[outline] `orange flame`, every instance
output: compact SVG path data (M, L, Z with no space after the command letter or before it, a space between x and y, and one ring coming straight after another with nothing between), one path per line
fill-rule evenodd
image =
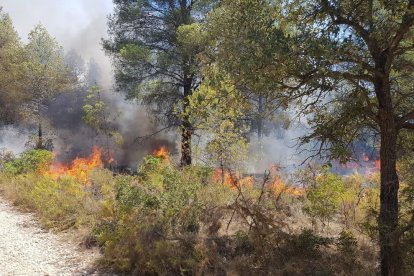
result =
M278 197L282 195L283 193L295 196L303 196L305 193L304 189L287 185L279 176L276 176L274 182L271 184L274 195Z
M280 166L276 165L273 165L270 172L273 179L273 181L270 185L272 191L274 195L278 197L282 195L283 193L295 196L303 196L305 193L304 189L286 184L283 180L280 174L280 170L281 170Z
M381 165L381 161L378 159L379 160L375 160L375 168L376 170L380 170Z
M82 183L89 184L89 178L88 176L89 172L96 168L103 168L103 163L101 157L102 154L100 149L97 147L93 147L92 153L89 157L83 158L77 157L72 161L70 165L63 164L59 163L55 163L51 165L50 169L44 173L46 175L54 179L57 179L63 176L69 176L73 177Z
M231 174L226 170L219 169L215 169L215 172L213 177L215 181L220 182L224 183L223 184L232 188L236 188L237 182L237 181L232 174Z
M241 186L247 185L251 185L255 182L252 176L248 176L242 177L237 173L233 174L229 171L228 170L224 170L217 168L213 176L214 181L218 182L222 182L225 185L233 189L236 189Z
M115 161L115 160L111 153L109 153L108 160L108 164L110 164L110 165L114 163Z
M161 146L161 147L153 152L153 156L157 157L164 160L169 160L169 153L165 146Z
M224 170L217 168L213 176L214 181L221 182L225 185L237 191L241 186L253 186L255 182L253 176L248 176L242 177L237 173L232 173L227 170ZM272 182L266 185L268 191L276 196L279 196L284 193L295 196L303 196L305 193L304 189L287 185L277 173L279 169L278 165L271 168L272 179L273 178Z

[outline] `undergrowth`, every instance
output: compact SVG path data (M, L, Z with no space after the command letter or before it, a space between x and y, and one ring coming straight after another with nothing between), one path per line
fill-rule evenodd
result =
M5 162L0 177L0 188L4 196L18 205L35 212L45 226L56 230L73 229L83 229L85 244L89 246L100 246L104 255L99 266L115 272L136 275L356 275L374 275L376 254L369 242L361 241L361 228L351 227L349 222L339 231L330 233L318 231L314 228L316 212L308 216L309 208L319 208L319 205L310 206L316 195L323 197L328 178L322 178L323 189L318 189L317 182L312 188L312 197L306 200L306 195L290 195L288 187L276 194L269 175L255 183L245 184L235 179L233 185L226 185L214 178L214 169L196 166L180 168L167 159L150 156L146 157L139 168L140 175L113 175L110 171L102 169L89 172L90 183L81 183L70 177L52 179L41 172L49 165L51 158L46 152L35 152ZM334 206L340 213L342 201L338 198ZM329 214L329 219L334 221L335 217L333 208ZM336 224L342 223L342 216L338 212ZM326 212L321 215L322 223L327 219ZM302 212L300 206L305 206Z

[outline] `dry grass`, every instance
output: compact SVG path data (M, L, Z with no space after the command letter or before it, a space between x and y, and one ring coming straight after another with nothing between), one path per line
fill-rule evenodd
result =
M342 232L343 226L340 213L334 216L328 225L319 224L317 231L313 220L302 211L305 198L287 193L282 195L273 193L272 188L265 185L241 185L234 187L224 186L214 180L212 169L197 167L181 169L170 163L154 157L148 157L142 166L140 176L114 176L108 170L97 170L90 174L90 185L84 185L71 178L51 179L36 172L18 174L0 173L0 188L4 196L18 205L36 212L45 226L58 230L71 229L83 234L85 246L98 245L104 254L101 265L113 271L138 275L352 275L374 275L376 271L377 247L363 232L359 232L357 227L350 232Z

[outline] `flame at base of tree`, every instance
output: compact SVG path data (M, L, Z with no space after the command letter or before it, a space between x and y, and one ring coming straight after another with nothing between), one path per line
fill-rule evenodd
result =
M87 184L89 183L89 173L93 170L97 168L103 168L104 166L101 158L102 154L101 150L97 147L93 147L92 152L90 156L84 158L76 157L69 165L53 162L48 171L44 172L44 174L54 179L57 179L66 176L70 176L82 183Z
M375 167L376 170L379 171L381 166L381 162L379 159L374 161Z
M112 165L115 161L115 160L112 155L109 155L108 162L108 164Z
M235 180L233 177L228 171L220 169L215 169L215 172L213 177L215 181L220 182L223 184L232 188L236 188L236 184L237 185Z

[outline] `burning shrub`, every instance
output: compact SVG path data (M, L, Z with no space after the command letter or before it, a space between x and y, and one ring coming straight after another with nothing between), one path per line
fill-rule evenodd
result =
M90 184L89 180L89 176L90 172L94 170L99 168L103 168L103 163L101 158L102 154L100 149L97 147L92 147L92 154L89 156L84 158L76 157L69 165L63 164L57 162L53 162L48 169L43 172L46 175L54 179L57 179L63 177L71 177L84 184Z
M95 150L91 158L76 158L70 166L60 165L58 171L53 163L53 154L45 150L32 150L22 153L20 157L5 163L5 173L0 175L0 185L5 195L16 203L37 212L40 216L41 220L45 226L61 229L65 229L75 226L88 226L94 225L95 215L101 207L104 201L97 200L95 191L91 187L83 185L89 180L89 173L101 163L99 152ZM100 194L105 194L101 191L104 185L95 185Z

